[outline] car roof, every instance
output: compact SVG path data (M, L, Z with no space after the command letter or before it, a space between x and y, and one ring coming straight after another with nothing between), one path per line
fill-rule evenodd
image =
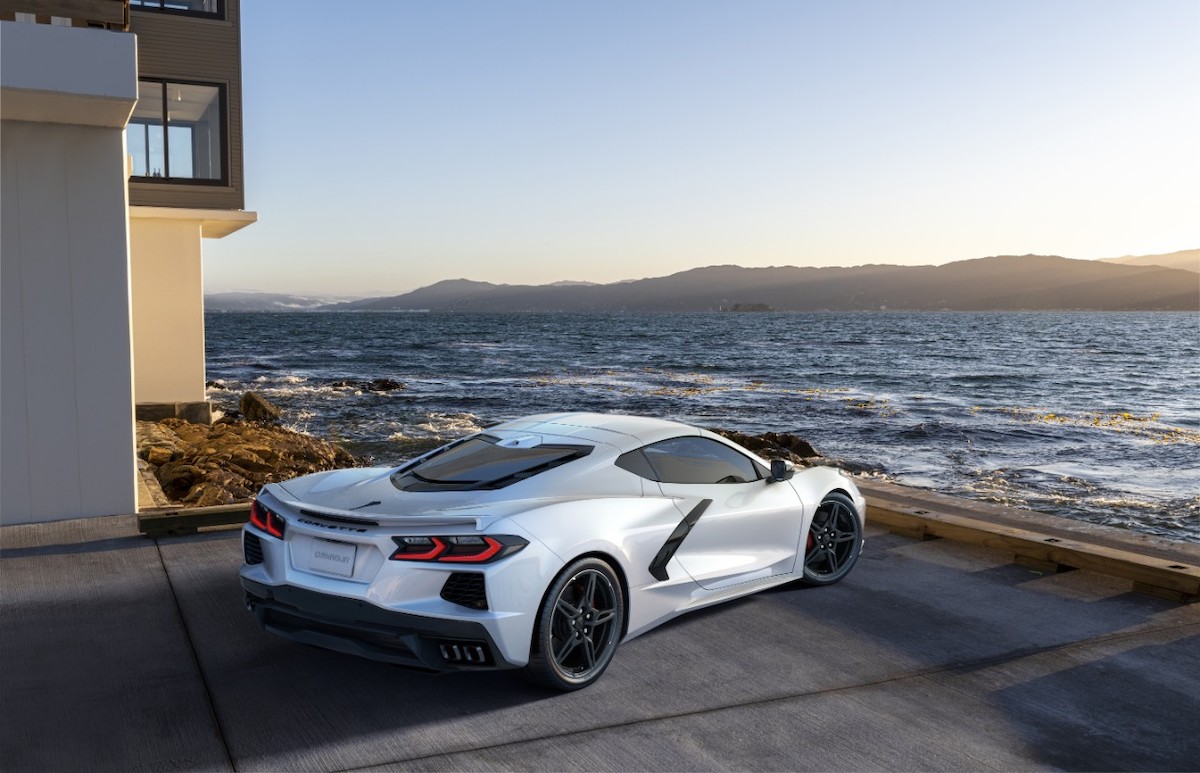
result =
M702 434L702 430L682 423L661 419L626 415L576 412L532 415L488 428L488 432L505 431L524 432L551 435L611 445L623 452L673 437Z

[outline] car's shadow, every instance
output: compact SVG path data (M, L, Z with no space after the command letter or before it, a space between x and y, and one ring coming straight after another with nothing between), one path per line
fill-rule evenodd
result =
M242 560L236 535L198 536L163 545L163 554L224 740L236 766L294 769L367 767L402 760L408 763L472 749L485 749L530 739L563 736L665 716L684 716L701 710L946 669L973 669L1022 652L1037 651L1129 628L1173 606L1125 594L1088 602L1027 592L1028 570L1010 565L968 573L902 556L861 563L847 580L829 588L808 588L793 583L681 616L621 646L608 672L590 688L572 693L557 693L524 682L509 671L429 675L289 642L262 631L244 608L236 574ZM963 628L963 618L985 598L994 609ZM566 769L572 764L545 759L540 767Z
M574 723L569 719L581 704L593 706L620 701L621 681L611 672L584 692L561 693L524 681L513 671L476 671L442 674L424 673L287 641L263 631L245 608L237 574L241 562L239 542L234 534L197 535L164 547L164 561L171 570L177 598L226 744L238 766L256 760L287 769L313 768L313 756L338 760L329 767L349 768L456 751L514 738L539 736ZM177 559L188 571L174 571Z

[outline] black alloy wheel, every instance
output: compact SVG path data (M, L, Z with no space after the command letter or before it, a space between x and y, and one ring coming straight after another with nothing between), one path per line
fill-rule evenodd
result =
M620 583L610 565L603 560L588 557L577 560L556 577L544 598L534 633L530 660L524 672L532 681L564 691L582 689L597 680L609 664L621 639L625 605Z
M846 576L856 563L863 543L862 524L856 513L852 500L841 492L831 492L822 502L814 516L807 539L802 582L808 585L829 585L837 582Z

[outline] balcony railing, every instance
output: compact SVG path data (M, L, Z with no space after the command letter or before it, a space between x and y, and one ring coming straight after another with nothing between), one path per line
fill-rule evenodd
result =
M114 30L129 31L129 0L0 0L0 21L29 21L46 24L58 24L77 27L94 27Z

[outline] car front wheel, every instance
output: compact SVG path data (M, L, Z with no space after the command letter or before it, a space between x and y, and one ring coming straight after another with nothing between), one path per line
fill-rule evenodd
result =
M802 583L809 585L829 585L837 582L846 576L856 563L863 543L862 524L855 511L853 501L847 496L838 492L832 492L825 497L814 516L808 533L804 563Z
M565 691L581 689L597 681L611 660L620 640L624 617L624 600L620 583L610 565L601 559L587 556L570 564L552 582L541 607L534 633L530 660L525 670L526 676L534 682Z

